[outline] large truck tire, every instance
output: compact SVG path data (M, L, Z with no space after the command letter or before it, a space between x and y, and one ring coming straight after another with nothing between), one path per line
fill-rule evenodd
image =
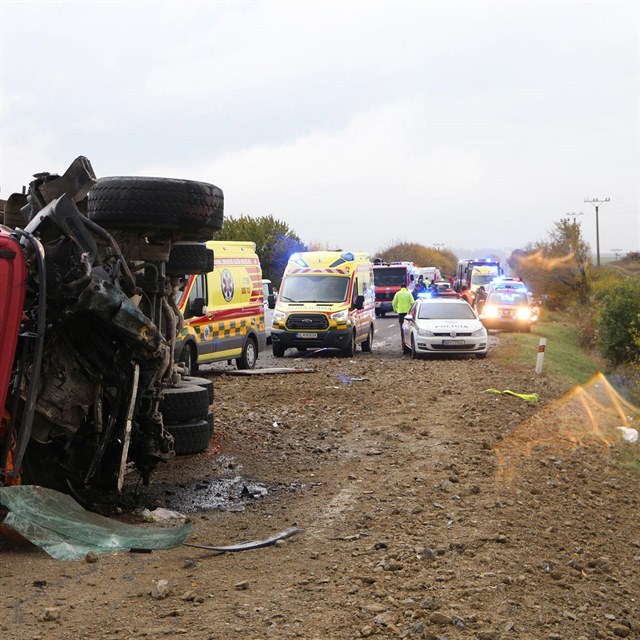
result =
M174 450L177 455L188 455L202 452L207 450L210 441L214 433L214 429L213 414L209 414L206 419L178 425L168 425L165 427L174 438Z
M191 386L193 385L201 387L207 389L209 400L209 404L212 404L214 399L214 385L212 380L203 377L189 376L184 376L183 379L184 384Z
M192 275L205 274L213 270L214 262L214 253L203 244L199 243L175 243L172 247L165 269L166 275Z
M206 388L195 385L186 385L181 382L178 386L169 388L163 390L164 397L160 402L159 409L162 414L165 426L173 424L183 424L196 420L200 420L208 414L210 392Z
M126 176L100 178L88 194L88 214L90 219L103 227L121 229L137 229L146 228L182 232L182 236L207 230L211 232L221 229L223 222L223 191L212 184L188 180L148 177Z

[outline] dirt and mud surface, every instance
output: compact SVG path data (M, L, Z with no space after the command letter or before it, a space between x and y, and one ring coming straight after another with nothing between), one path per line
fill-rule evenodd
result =
M390 341L354 358L290 357L278 361L261 356L260 366L290 366L314 370L306 373L239 377L221 374L226 365L205 374L214 377L217 435L208 453L175 459L154 476L155 486L139 489L140 506L183 507L194 524L189 543L220 545L262 538L296 526L305 531L273 546L241 553L216 554L185 547L147 554L124 552L100 556L96 562L54 560L35 547L14 546L0 550L0 638L7 639L83 638L306 639L398 638L570 640L601 638L640 638L640 477L620 465L623 442L607 449L587 424L572 425L563 415L563 383L532 371L499 366L490 352L486 360L412 360L399 354L399 344ZM539 394L539 403L485 391L489 388ZM158 599L151 596L152 588L164 579L168 583ZM232 501L225 501L222 494L231 486ZM221 503L227 508L206 508Z

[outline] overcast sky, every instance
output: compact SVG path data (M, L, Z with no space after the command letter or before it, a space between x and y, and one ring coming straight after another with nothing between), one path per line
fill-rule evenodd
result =
M78 154L90 158L97 175L149 175L210 181L224 190L226 215L270 215L287 222L303 241L374 253L397 240L453 247L511 249L545 237L554 222L575 211L595 254L595 210L584 198L611 198L600 210L600 252L640 250L639 2L429 2L327 2L321 1L263 2L38 2L1 0L1 92L0 197L6 198L39 171L62 172Z

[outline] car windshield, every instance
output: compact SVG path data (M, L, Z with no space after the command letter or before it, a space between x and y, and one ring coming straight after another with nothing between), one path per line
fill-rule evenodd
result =
M346 301L350 281L348 277L327 275L306 275L288 276L284 279L280 293L280 299L285 302L323 302L330 303Z
M406 282L406 267L383 267L381 268L374 268L374 280L375 286L397 286L402 282Z
M419 305L418 315L418 319L444 319L467 320L475 319L475 314L469 305L465 302L450 304L433 302L424 302Z
M528 304L528 300L526 294L513 291L494 291L490 293L486 303L488 305L513 305Z

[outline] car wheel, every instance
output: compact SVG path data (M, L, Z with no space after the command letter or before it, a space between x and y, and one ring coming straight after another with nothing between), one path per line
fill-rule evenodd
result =
M355 355L356 347L355 336L355 332L351 332L348 346L344 348L343 353L346 357L352 357Z
M184 363L188 375L196 375L199 369L198 362L197 348L193 343L189 342L183 348L180 361Z
M236 359L236 367L240 370L254 369L258 356L258 350L257 345L253 337L249 337L245 343L242 355Z
M207 248L204 244L196 243L175 243L172 247L165 269L166 275L179 275L204 274L213 270L214 260L213 251Z
M373 337L374 333L373 326L370 326L368 333L367 339L362 342L361 347L363 352L371 352L372 350Z
M180 236L206 231L217 231L223 226L223 191L212 184L187 180L130 176L100 178L88 194L88 215L91 220L105 227L121 229L158 229L180 232Z
M412 334L411 339L411 348L410 350L412 359L416 359L419 357L418 353L416 349L415 340L414 336Z
M206 419L181 424L169 425L165 427L174 438L174 450L177 455L188 455L202 452L206 450L214 433L214 429L213 414L209 413Z
M272 348L273 356L277 358L281 358L284 357L286 349L280 345L273 343L272 344Z
M384 311L380 311L379 313L380 317L384 318L386 316L386 312Z

